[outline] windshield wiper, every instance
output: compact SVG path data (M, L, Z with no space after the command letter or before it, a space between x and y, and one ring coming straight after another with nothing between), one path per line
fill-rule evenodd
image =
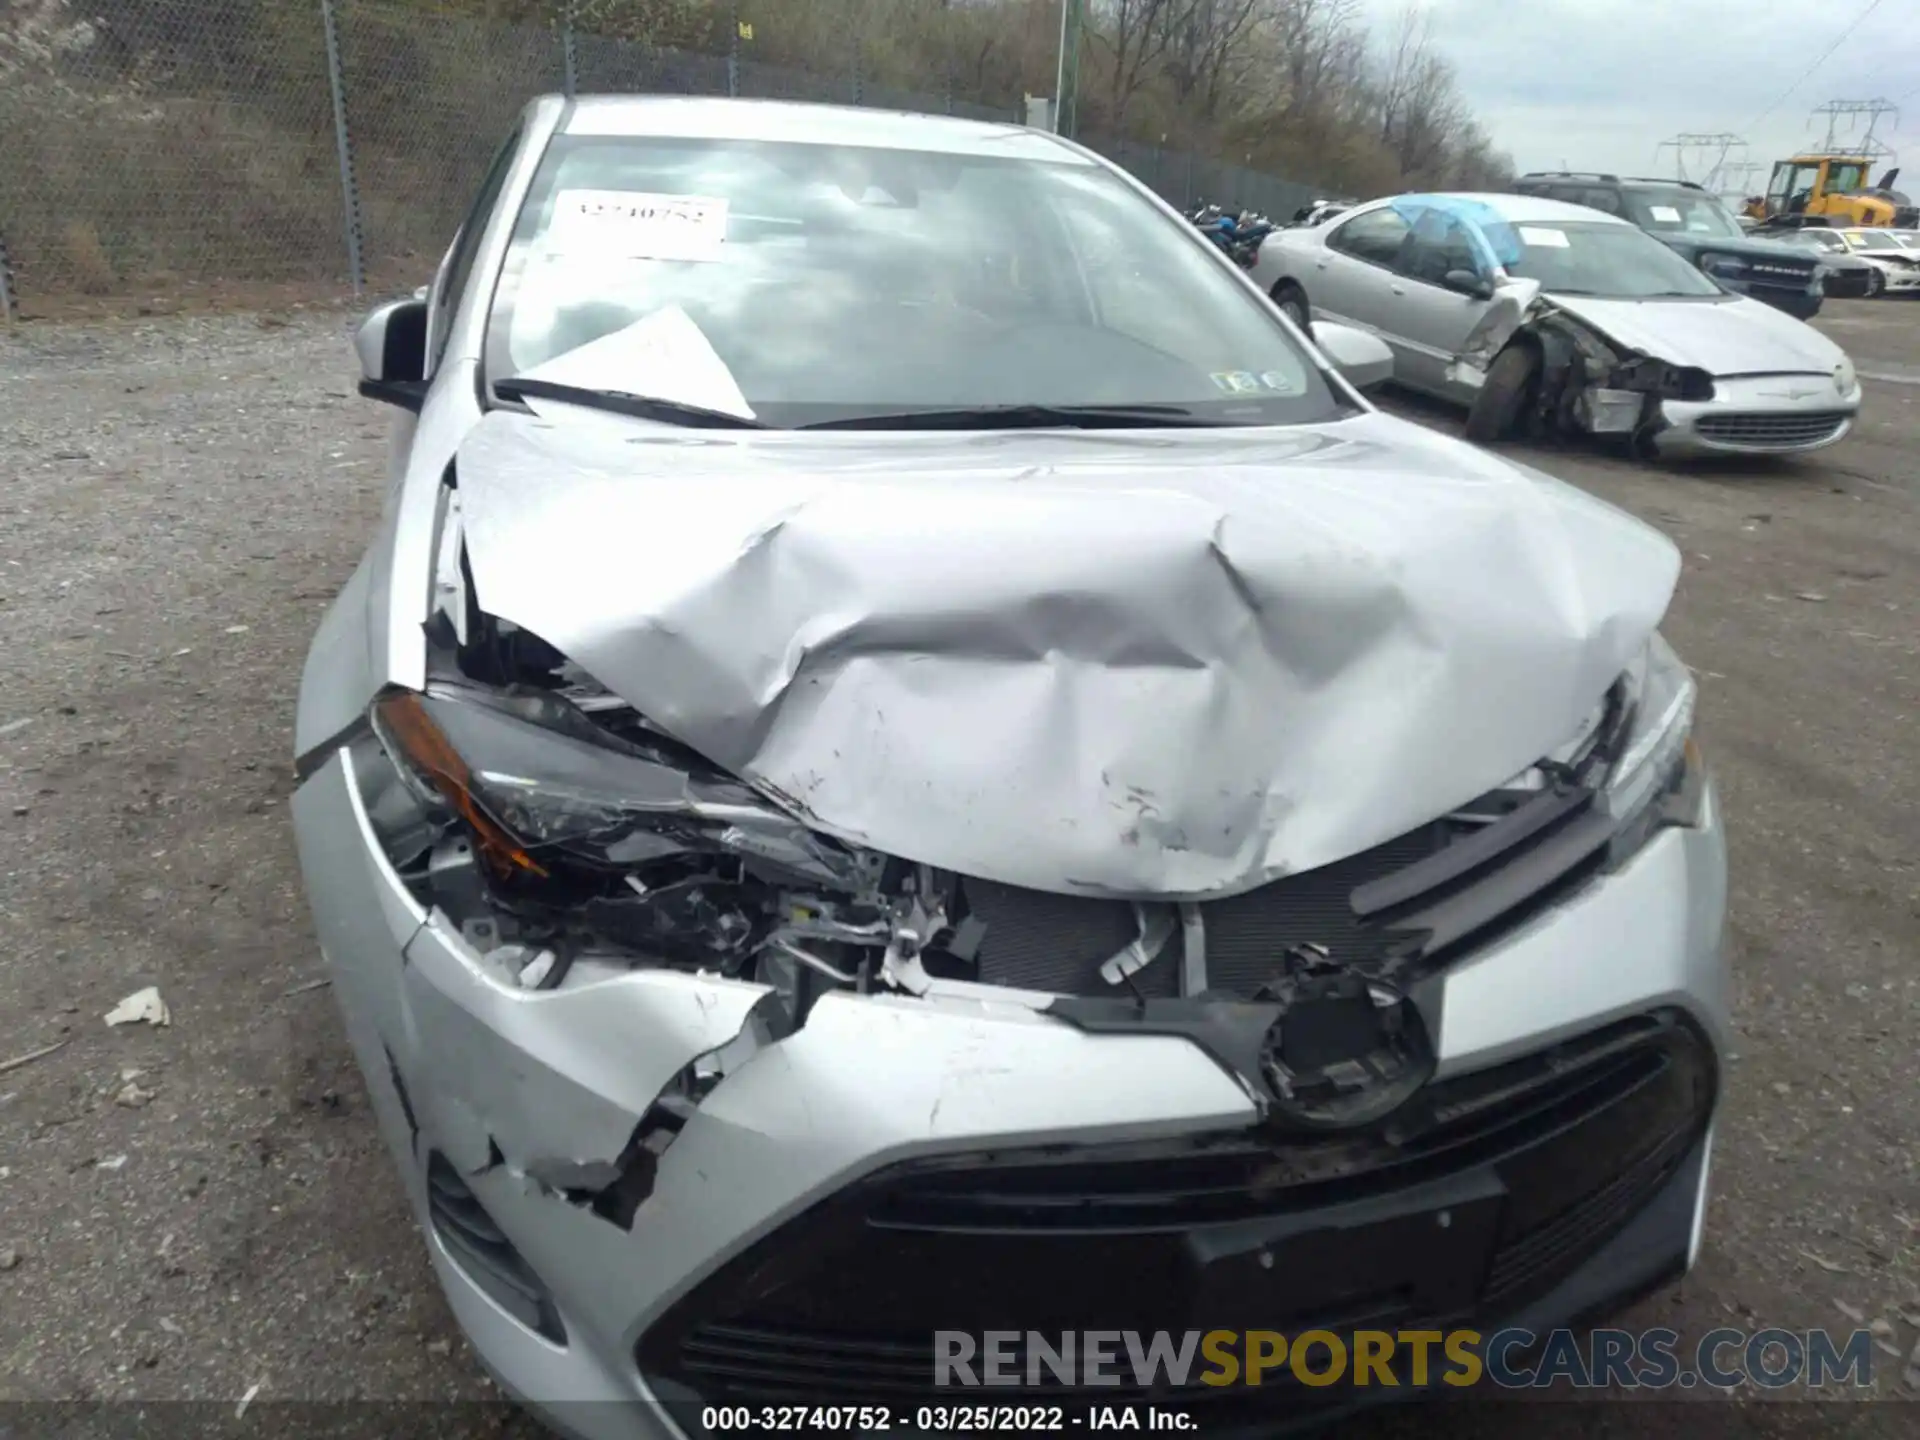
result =
M514 377L495 382L494 391L506 399L544 398L666 424L696 427L759 429L775 428L763 422L709 407L621 391L580 386L531 377Z
M798 427L810 430L901 430L1057 428L1095 429L1209 427L1221 423L1197 416L1191 409L1168 404L1078 405L1005 404L960 408L880 413L820 422Z

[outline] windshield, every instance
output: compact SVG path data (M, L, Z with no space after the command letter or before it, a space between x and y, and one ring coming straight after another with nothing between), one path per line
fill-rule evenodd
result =
M1619 223L1554 221L1535 223L1514 222L1512 227L1522 249L1521 257L1504 266L1511 276L1538 280L1545 292L1610 298L1719 297L1726 293L1675 251L1634 226Z
M1009 155L714 139L558 137L543 161L517 225L489 319L486 366L495 386L515 376L669 399L785 426L995 407L1177 407L1188 416L1226 425L1291 423L1335 417L1344 406L1279 321L1215 256L1195 230L1158 211L1118 176L1063 147L1055 158Z
M1866 251L1897 251L1903 248L1891 235L1882 232L1864 231L1851 231L1845 233L1844 240L1855 249Z
M1819 229L1789 231L1779 235L1768 235L1768 239L1774 239L1808 248L1826 251L1841 251L1847 248L1840 236L1829 230Z
M1655 232L1670 232L1719 237L1741 237L1746 233L1718 197L1676 187L1672 189L1627 191L1624 196L1632 219L1644 229Z

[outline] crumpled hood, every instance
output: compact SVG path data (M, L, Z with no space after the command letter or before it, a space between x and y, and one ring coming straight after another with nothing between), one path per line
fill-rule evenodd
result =
M1831 375L1846 358L1840 347L1805 323L1762 302L1739 296L1722 301L1624 300L1547 293L1552 304L1589 323L1619 344L1680 365L1699 367L1716 376L1791 373Z
M1656 531L1575 489L1387 416L1267 431L701 435L565 410L546 420L497 411L474 430L457 458L462 515L478 604L553 644L662 727L832 835L961 873L1052 891L1173 897L1228 893L1343 857L1414 828L1501 784L1568 739L1658 624L1678 576L1678 552Z

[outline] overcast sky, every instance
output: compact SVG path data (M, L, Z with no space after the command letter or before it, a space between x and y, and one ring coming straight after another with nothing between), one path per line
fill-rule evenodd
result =
M1654 153L1660 141L1681 133L1737 132L1748 141L1747 158L1765 165L1824 139L1824 122L1810 123L1811 108L1830 100L1886 98L1903 106L1899 133L1876 132L1903 153L1906 170L1901 189L1920 190L1920 2L1884 0L1812 75L1800 77L1867 7L1867 0L1423 0L1433 17L1435 43L1452 62L1476 114L1522 170L1566 167L1643 174L1672 174L1673 151ZM1389 25L1408 0L1362 0L1381 26ZM1689 152L1689 178L1704 179L1713 156Z

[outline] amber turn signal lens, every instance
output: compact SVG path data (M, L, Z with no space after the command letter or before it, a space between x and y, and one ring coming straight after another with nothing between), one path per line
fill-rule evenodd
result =
M403 757L470 826L483 860L499 875L523 872L544 877L549 873L482 807L472 793L470 769L430 714L420 695L412 692L395 692L380 699L374 707L384 736L401 751Z

